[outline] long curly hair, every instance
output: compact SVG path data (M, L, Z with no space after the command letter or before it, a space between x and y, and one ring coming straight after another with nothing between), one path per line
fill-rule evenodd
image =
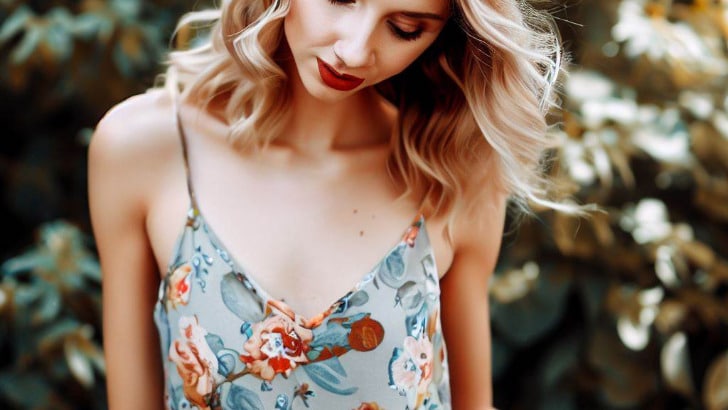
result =
M421 202L436 214L451 217L461 204L467 182L476 167L487 172L488 183L499 193L508 195L517 208L528 211L528 201L558 209L569 209L568 205L551 201L542 159L545 151L556 145L548 130L546 115L559 101L555 89L563 64L560 40L552 18L521 0L450 0L451 13L439 37L420 57L401 73L375 86L377 91L399 109L397 129L392 140L388 170L394 179L404 184L404 194L421 193ZM264 147L280 135L288 113L287 75L281 67L284 39L283 22L292 0L223 0L219 9L191 12L181 18L177 34L194 26L207 25L210 33L195 45L170 53L164 84L182 92L181 97L207 104L219 94L229 94L225 111L230 128L230 142L243 149Z

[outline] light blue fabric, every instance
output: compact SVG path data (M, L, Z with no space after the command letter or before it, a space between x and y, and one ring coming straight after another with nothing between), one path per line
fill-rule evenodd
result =
M314 319L301 317L283 302L270 297L226 250L193 205L164 279L159 288L159 299L155 309L155 320L160 336L166 387L166 401L168 409L322 409L345 410L450 409L450 392L446 351L440 324L440 288L433 254L422 215L407 229L401 241L345 295Z

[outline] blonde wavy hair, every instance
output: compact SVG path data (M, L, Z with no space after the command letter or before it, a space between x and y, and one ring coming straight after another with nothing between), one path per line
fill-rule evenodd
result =
M474 169L483 169L494 189L509 196L518 209L528 210L528 201L558 209L570 208L548 199L548 180L544 177L542 155L556 143L550 136L545 118L549 110L557 104L555 89L558 75L562 70L562 55L560 41L552 19L521 0L451 0L451 14L440 36L417 60L401 73L377 85L376 90L399 109L398 128L393 139L389 165L390 175L404 184L405 194L420 193L422 204L450 220L463 201L467 179L472 177ZM216 95L229 94L225 114L230 125L230 141L242 149L263 147L279 136L287 116L287 77L280 64L284 39L283 24L291 0L223 0L219 9L191 12L180 20L177 33L202 25L209 26L209 35L200 44L170 53L164 84L183 93L181 97L208 104Z

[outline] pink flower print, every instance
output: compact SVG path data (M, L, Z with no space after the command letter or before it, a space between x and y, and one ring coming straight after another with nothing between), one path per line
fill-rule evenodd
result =
M295 322L292 312L282 311L269 304L268 308L272 308L272 314L262 321L252 325L252 334L242 347L246 351L240 355L240 360L245 363L250 373L254 374L265 380L270 381L279 373L287 377L298 364L303 364L308 362L306 354L309 350L309 344L313 339L313 332Z
M405 338L403 348L396 348L390 361L389 371L390 381L390 386L398 391L402 395L408 396L408 403L410 408L417 408L424 400L429 395L428 390L432 378L433 368L433 346L430 340L423 334L417 339L411 336Z
M415 365L419 370L418 374L419 378L417 391L418 395L425 394L432 378L433 362L433 346L429 339L423 335L417 340L410 336L406 337L404 343L405 349L412 359Z
M184 316L179 319L180 332L182 337L173 341L169 353L169 359L176 364L178 373L183 381L183 391L186 398L193 404L202 409L209 409L208 403L209 395L213 393L217 385L223 381L222 376L218 374L218 362L216 357L205 340L206 330L198 325L197 318Z
M390 385L402 393L406 392L416 386L418 377L417 372L417 367L407 354L402 354L402 349L396 349L394 354L393 359L390 363Z
M190 279L191 267L188 265L182 265L173 271L168 280L167 298L172 307L175 308L179 305L187 305L190 296L191 284L191 277Z

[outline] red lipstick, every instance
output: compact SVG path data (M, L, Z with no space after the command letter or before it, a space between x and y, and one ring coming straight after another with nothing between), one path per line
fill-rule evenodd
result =
M327 86L340 91L349 91L359 86L365 79L349 75L340 73L319 58L317 58L319 72L322 80Z

